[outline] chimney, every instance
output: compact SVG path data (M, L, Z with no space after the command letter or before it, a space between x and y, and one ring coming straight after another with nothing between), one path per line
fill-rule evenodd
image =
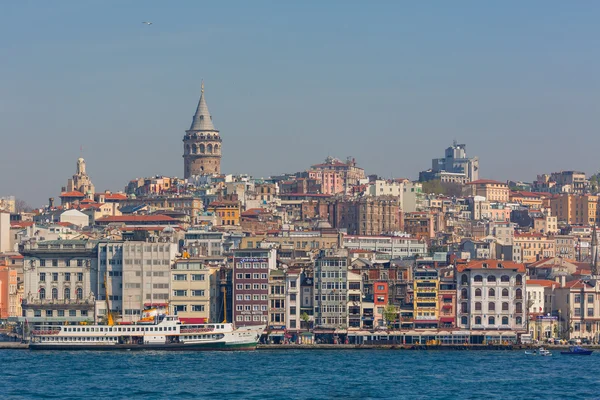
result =
M49 199L49 208L53 208L54 206L54 199L55 198L51 197Z

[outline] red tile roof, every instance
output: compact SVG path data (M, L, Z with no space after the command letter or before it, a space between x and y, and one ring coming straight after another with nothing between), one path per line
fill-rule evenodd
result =
M538 285L546 287L558 286L559 284L558 282L551 280L541 280L531 279L526 281L527 285Z
M125 216L109 216L101 218L96 220L98 222L159 222L176 221L175 219L166 215L127 215Z
M509 261L493 260L476 260L470 262L466 264L459 264L457 267L457 271L460 272L467 270L486 270L484 269L493 270L515 270L518 272L527 272L524 264L517 263Z
M34 222L32 221L19 221L17 222L11 222L11 227L22 228L26 227L30 227L34 225Z
M114 193L112 194L105 194L105 200L126 200L129 198L125 195L120 193Z
M69 192L65 192L61 193L60 197L62 198L65 197L84 197L86 196L82 193L78 191L73 191Z

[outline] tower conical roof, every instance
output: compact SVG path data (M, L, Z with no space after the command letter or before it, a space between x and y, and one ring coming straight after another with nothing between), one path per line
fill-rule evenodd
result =
M202 83L201 96L191 125L190 130L195 130L199 131L206 130L216 130L213 124L211 116L207 106L204 94L204 83Z

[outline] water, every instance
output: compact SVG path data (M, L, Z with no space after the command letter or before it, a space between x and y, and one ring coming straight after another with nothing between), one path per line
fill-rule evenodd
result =
M77 399L81 398L104 399L216 399L403 399L600 399L600 351L588 356L561 356L556 350L551 358L527 356L521 351L397 351L376 350L320 351L285 350L242 352L52 352L18 350L0 350L0 399Z

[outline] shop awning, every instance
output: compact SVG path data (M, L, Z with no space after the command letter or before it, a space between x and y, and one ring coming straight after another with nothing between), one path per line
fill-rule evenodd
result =
M453 295L451 294L445 294L441 297L444 299L452 299L453 297Z
M441 317L440 320L440 322L444 322L448 323L450 322L454 322L454 317Z
M445 304L441 307L444 309L450 309L452 308L452 304Z

